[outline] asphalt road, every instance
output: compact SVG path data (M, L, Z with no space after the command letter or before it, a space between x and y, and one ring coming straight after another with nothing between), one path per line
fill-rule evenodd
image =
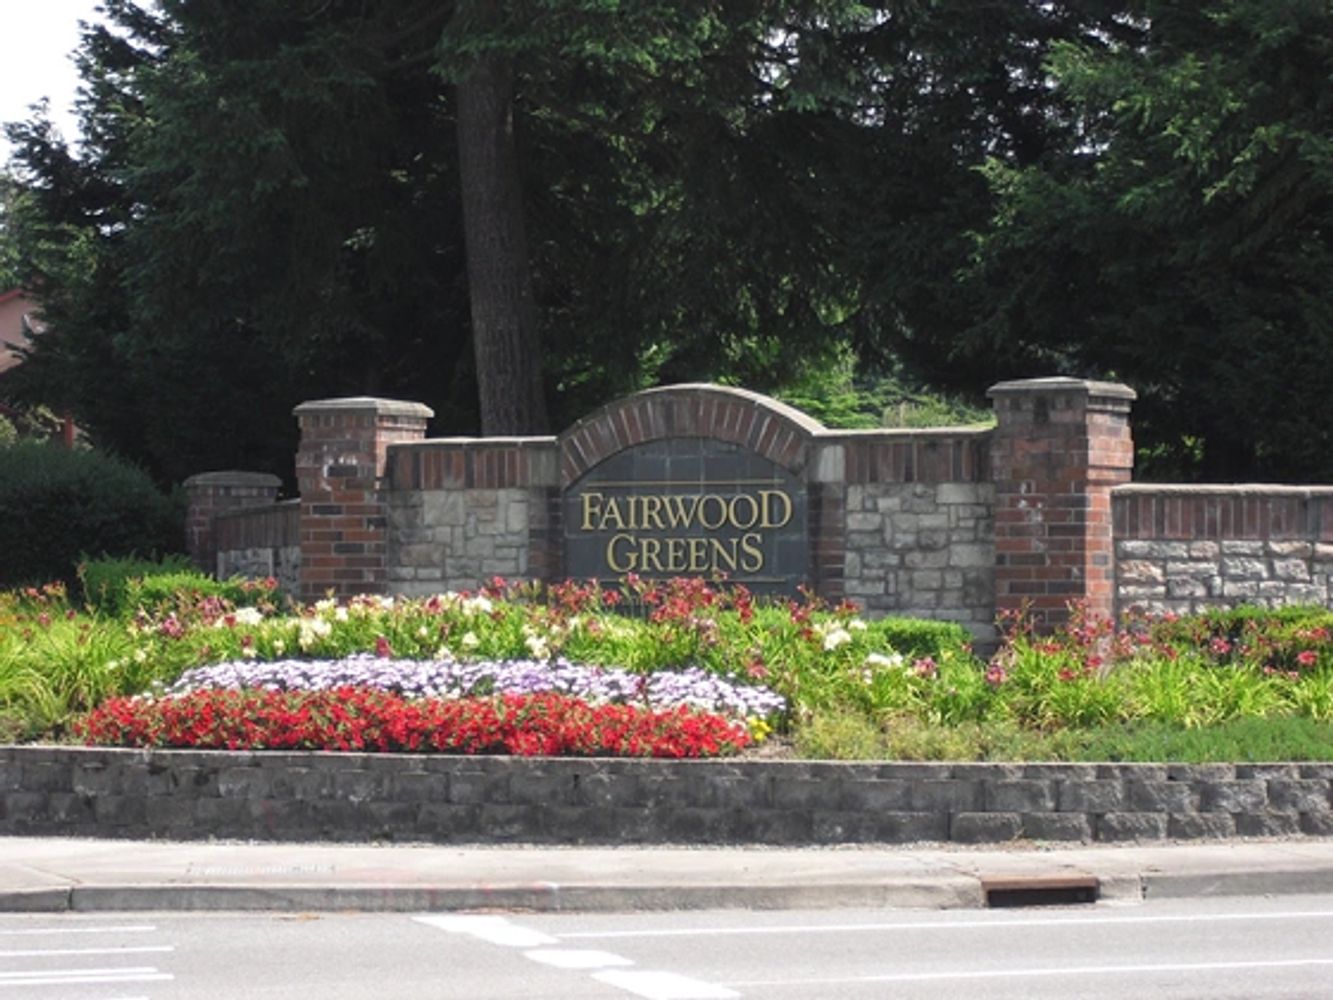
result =
M134 914L0 916L0 1000L198 1000L212 997L227 1000L363 1000L367 997L580 1000L706 1000L714 998L957 998L1215 998L1333 997L1333 895L1276 898L1180 900L1134 905L987 911L846 910L568 915L398 915Z

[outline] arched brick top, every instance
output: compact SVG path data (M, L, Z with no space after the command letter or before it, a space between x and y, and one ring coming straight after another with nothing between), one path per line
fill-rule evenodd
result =
M562 483L571 483L610 456L632 446L667 437L704 437L743 446L795 474L802 473L808 458L810 438L824 431L823 425L806 414L766 396L749 391L710 384L682 384L646 390L614 402L584 418L558 436Z

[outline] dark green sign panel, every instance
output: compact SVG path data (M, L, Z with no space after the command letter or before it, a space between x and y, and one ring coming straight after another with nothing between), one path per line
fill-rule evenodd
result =
M684 576L725 577L761 593L793 593L809 576L808 509L805 491L800 481L775 463L737 446L709 439L675 438L635 446L614 455L584 475L565 492L563 511L566 571L572 578L612 581L633 573L648 579Z

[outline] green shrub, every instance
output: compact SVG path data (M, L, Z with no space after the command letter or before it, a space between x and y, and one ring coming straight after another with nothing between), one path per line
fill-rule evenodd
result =
M156 616L172 611L181 612L198 605L204 599L217 598L236 606L252 606L273 597L271 590L254 586L239 578L218 581L199 571L184 556L172 555L159 560L146 560L133 557L86 559L81 562L78 571L85 601L96 611L118 617L143 609Z
M107 455L92 451L68 450L41 444L23 443L0 450L0 553L0 586L13 586L57 580L71 581L81 553L120 555L177 551L181 548L183 516L141 471Z

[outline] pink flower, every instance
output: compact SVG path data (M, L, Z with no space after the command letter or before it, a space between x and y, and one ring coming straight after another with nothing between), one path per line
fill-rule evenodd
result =
M1305 650L1298 653L1296 657L1297 663L1303 668L1313 667L1317 663L1318 657L1317 653L1313 650Z
M381 635L376 637L375 646L375 652L377 657L384 658L389 658L394 656L393 650L389 642L386 637Z

